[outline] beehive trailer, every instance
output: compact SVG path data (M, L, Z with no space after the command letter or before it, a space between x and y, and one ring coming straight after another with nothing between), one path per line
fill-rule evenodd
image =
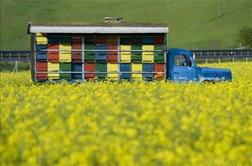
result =
M114 80L112 81L125 80L133 81L136 80L144 80L148 81L159 80L186 81L209 81L232 80L231 71L227 69L218 69L197 67L190 51L183 49L167 49L167 40L168 26L163 24L135 24L123 23L120 19L112 23L108 22L100 24L43 24L28 24L28 33L31 34L31 45L32 55L31 59L32 73L32 79L37 82L66 80L74 82L88 80Z

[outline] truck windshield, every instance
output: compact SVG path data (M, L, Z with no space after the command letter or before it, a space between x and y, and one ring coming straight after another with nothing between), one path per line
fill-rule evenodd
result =
M174 61L175 66L189 66L189 59L184 55L176 55L174 59L175 63Z

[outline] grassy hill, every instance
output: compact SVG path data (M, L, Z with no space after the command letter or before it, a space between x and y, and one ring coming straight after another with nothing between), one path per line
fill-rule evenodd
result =
M1 0L1 50L24 50L29 49L29 36L26 32L27 24L28 20L38 23L71 22L85 22L89 23L102 22L105 16L123 16L125 22L139 22L162 23L168 23L170 31L168 39L168 47L199 48L225 48L236 47L239 45L237 38L239 29L243 26L252 26L252 0L222 0L222 14L219 18L218 14L219 0L185 0L181 1L173 0L120 0L43 0L27 0L23 1L15 0Z

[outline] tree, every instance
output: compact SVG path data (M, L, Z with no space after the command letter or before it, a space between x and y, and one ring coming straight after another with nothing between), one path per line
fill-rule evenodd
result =
M240 29L239 34L239 41L240 41L242 45L252 48L252 28L250 27L244 27Z

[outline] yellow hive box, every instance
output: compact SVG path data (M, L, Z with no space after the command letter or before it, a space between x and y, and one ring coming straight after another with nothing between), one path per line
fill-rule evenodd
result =
M115 81L119 80L119 74L117 73L109 73L107 74L108 80L115 80Z
M37 37L36 38L36 43L39 44L48 44L48 40L47 37L41 36L42 37L39 36Z
M133 62L132 67L132 79L135 80L142 80L142 73L141 75L142 69L142 64L134 64Z
M47 36L45 34L41 33L36 33L36 37L42 37Z
M118 80L119 79L118 68L118 64L116 64L108 63L107 66L107 72L108 72L107 76L109 80Z
M48 73L48 79L50 80L59 79L59 73Z
M135 80L142 80L142 74L137 74L133 73L132 75L132 79Z
M138 64L132 63L132 72L142 72L142 64Z
M154 45L143 45L142 47L142 51L153 51L154 49Z
M64 50L67 51L71 51L71 45L69 44L60 44L59 46L59 50L63 50L62 51Z
M154 63L154 56L153 52L142 52L142 62L145 63Z
M142 62L145 63L154 63L154 52L150 52L150 51L154 51L154 45L143 45L142 48L142 52L143 50L142 55Z
M123 51L131 51L131 45L120 45L120 50Z
M115 64L111 63L107 63L107 72L118 72L118 65L116 62Z
M62 62L71 62L71 52L60 52L59 55L59 61Z
M131 61L131 52L121 52L120 60L121 62L125 62L128 63L126 62L130 63Z
M48 71L59 71L59 63L54 63L48 62Z
M121 56L120 61L123 62L131 62L131 54L130 49L131 51L131 45L120 45L120 49L122 52L121 51Z

